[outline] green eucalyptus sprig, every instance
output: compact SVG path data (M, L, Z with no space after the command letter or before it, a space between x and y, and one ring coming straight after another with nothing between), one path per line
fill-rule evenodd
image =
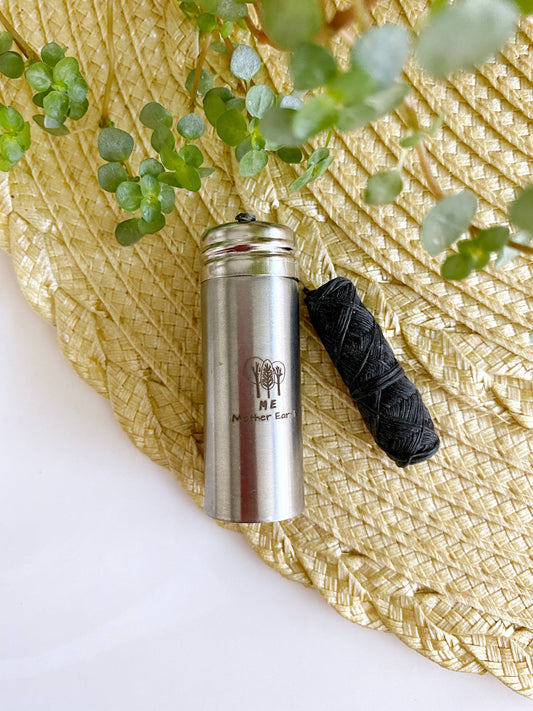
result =
M189 142L200 138L206 128L202 118L193 113L184 116L177 121L176 129L184 141L184 145L176 151L176 138L172 129L174 118L168 110L157 102L150 102L140 111L140 122L152 131L151 144L159 159L147 157L140 162L138 176L132 172L129 160L134 148L134 139L128 132L115 127L106 127L99 133L98 146L100 156L107 162L98 169L99 184L105 190L114 194L120 207L129 212L137 213L137 216L121 221L115 229L115 236L120 245L126 246L133 244L147 234L153 234L161 230L166 224L166 215L172 212L175 202L175 189L180 188L194 192L201 188L201 179L209 176L215 169L203 166L204 158L202 150Z

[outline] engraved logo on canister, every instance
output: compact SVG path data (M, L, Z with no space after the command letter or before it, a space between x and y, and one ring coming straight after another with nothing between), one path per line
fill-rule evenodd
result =
M263 359L254 356L248 359L245 364L243 369L243 373L251 383L254 390L255 396L258 400L265 397L268 399L281 396L281 383L285 380L286 369L284 363L280 361L273 362L269 359Z

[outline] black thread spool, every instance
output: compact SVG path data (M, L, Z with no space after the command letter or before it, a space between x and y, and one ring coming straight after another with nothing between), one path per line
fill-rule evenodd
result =
M347 278L337 277L315 290L306 290L305 302L309 312L312 324L346 385L375 441L396 464L401 467L421 462L431 457L438 450L440 443L431 418L418 390L407 377L401 365L396 359L377 322L360 300L354 285Z

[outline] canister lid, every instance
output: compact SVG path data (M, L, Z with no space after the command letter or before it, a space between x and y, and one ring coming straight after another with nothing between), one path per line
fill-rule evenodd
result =
M202 237L202 253L203 279L220 276L255 274L275 274L297 278L295 257L296 241L294 232L288 227L280 224L254 220L254 216L247 213L240 213L234 222L218 225L207 230Z

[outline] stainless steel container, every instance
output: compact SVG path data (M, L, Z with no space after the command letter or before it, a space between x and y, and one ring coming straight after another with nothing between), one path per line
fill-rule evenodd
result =
M304 507L301 434L298 280L294 232L282 225L254 221L253 215L237 215L237 222L214 227L204 234L202 252L202 307L205 444L205 511L216 519L237 522L268 522L291 518L301 513Z

